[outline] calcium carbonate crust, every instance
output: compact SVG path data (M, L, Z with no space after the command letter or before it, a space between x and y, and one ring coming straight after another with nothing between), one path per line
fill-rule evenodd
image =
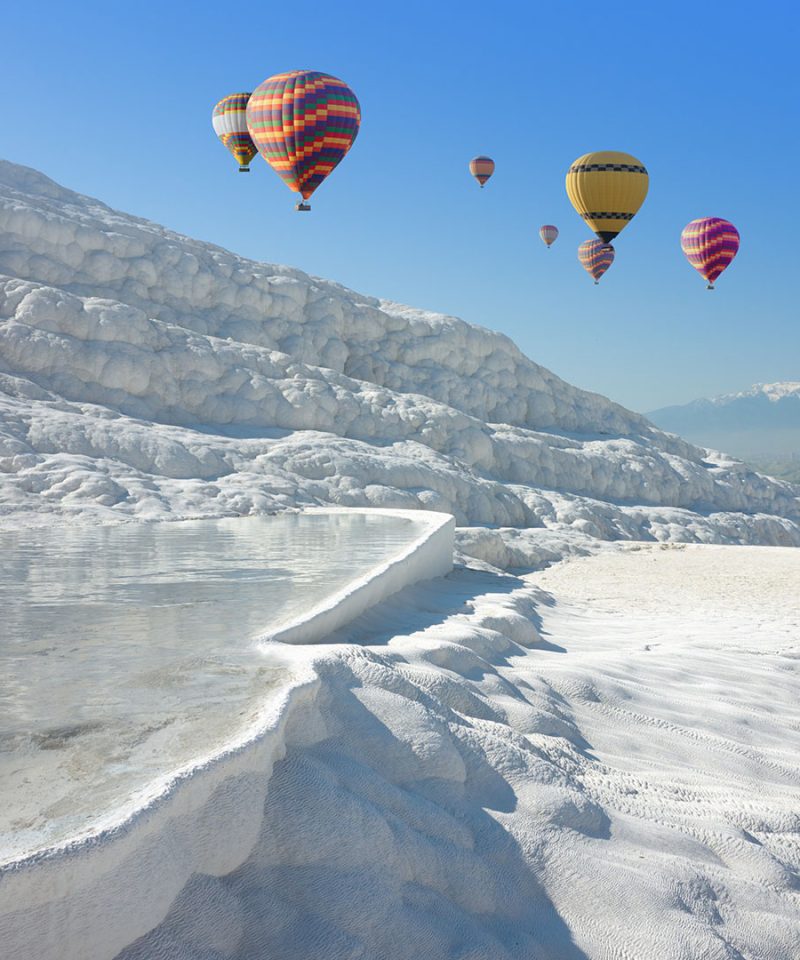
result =
M800 503L793 488L657 430L649 422L602 397L573 387L523 356L507 337L457 320L366 297L290 268L257 263L117 211L59 186L35 171L2 162L0 177L0 512L16 522L41 522L44 515L114 519L158 519L255 513L308 505L371 506L452 512L460 526L558 530L566 538L686 540L800 545Z
M778 960L798 953L796 768L787 745L795 718L792 640L770 637L761 672L773 698L765 709L739 698L758 649L746 632L726 653L727 672L707 712L684 700L683 685L705 656L683 638L688 662L648 673L649 642L623 651L635 668L617 664L613 641L575 662L541 618L557 602L528 574L513 577L495 569L546 565L566 555L602 551L605 539L800 544L797 490L666 434L602 397L575 389L527 359L504 337L457 320L374 300L287 268L256 264L109 209L24 168L0 163L0 515L8 523L179 519L333 504L450 511L459 522L458 549L471 565L390 598L317 648L296 646L281 653L294 667L294 684L280 703L266 706L261 735L177 783L147 815L81 849L26 865L0 885L13 909L3 914L2 941L15 955L68 960L253 960L257 957L512 960L756 958ZM701 748L710 784L662 782L649 751L665 746L681 757ZM592 741L600 729L633 736L634 749L595 754ZM740 739L720 735L706 717L728 716ZM715 554L697 578L711 581L725 566ZM759 734L743 746L741 729ZM741 563L759 566L754 550Z

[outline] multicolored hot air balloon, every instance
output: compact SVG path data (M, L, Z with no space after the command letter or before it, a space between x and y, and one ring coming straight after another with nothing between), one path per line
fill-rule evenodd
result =
M248 132L246 117L246 109L251 93L236 93L225 97L216 104L212 113L212 123L216 134L238 162L240 172L249 172L249 164L258 151Z
M252 94L247 106L247 124L250 136L263 157L291 189L307 200L346 155L358 134L361 118L360 105L353 91L342 81L332 76L314 71L297 70L276 75L265 80ZM295 209L309 211L310 205L300 201Z
M615 251L613 246L598 240L587 240L580 244L578 251L578 258L581 264L594 279L595 285L614 261Z
M620 233L640 208L648 192L649 179L647 171L641 162L629 154L612 151L602 151L587 154L580 157L572 164L566 176L566 190L571 203L579 214L601 240L607 243Z
M491 158L481 155L472 159L469 164L469 172L477 181L482 189L495 170L495 163Z
M727 220L713 217L693 220L681 232L681 243L682 249L689 262L708 282L708 289L714 289L714 282L733 260L739 250L740 236L735 226Z
M549 249L554 241L557 239L559 232L556 226L550 225L542 225L539 230L540 237L547 247Z

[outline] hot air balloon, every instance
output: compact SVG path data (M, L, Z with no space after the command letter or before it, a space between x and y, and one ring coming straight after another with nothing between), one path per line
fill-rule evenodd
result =
M714 289L714 282L736 256L740 241L740 236L735 226L727 220L713 217L693 220L681 232L681 244L683 252L691 264L708 282L708 289Z
M581 264L594 279L596 285L613 262L615 255L614 247L599 240L587 240L580 244L578 251L578 258Z
M482 189L495 170L495 163L491 158L481 155L472 159L469 164L469 169L470 173L477 181Z
M566 188L569 199L579 214L601 240L607 243L620 233L640 208L647 194L649 180L647 172L641 162L629 154L611 151L588 153L574 161L566 176Z
M559 231L554 225L544 225L539 228L539 233L542 240L546 245L549 250L553 242L557 239Z
M320 72L299 70L276 75L265 80L251 95L247 108L247 125L251 137L263 157L291 189L307 200L339 163L350 149L358 133L361 119L360 105L353 91L341 80ZM297 210L310 210L310 204L301 202L296 205Z
M212 123L216 134L238 162L240 172L249 172L249 164L258 151L247 130L246 109L251 93L236 93L225 97L215 105L212 115Z

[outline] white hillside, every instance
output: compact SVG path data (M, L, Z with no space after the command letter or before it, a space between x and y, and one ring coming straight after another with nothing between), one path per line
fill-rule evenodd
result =
M0 163L0 522L14 567L25 566L18 544L54 539L54 574L70 560L63 524L18 534L25 525L252 514L312 504L375 505L454 512L463 553L502 567L536 566L574 551L597 554L539 571L502 572L475 561L395 595L310 647L251 638L242 593L216 578L225 599L226 655L215 661L193 633L181 670L201 696L202 718L175 702L179 670L150 670L149 652L176 632L170 610L160 610L164 634L140 649L155 704L177 707L170 725L149 709L119 737L96 720L114 688L132 690L130 670L108 669L67 629L37 564L24 574L45 590L36 618L19 618L39 645L18 659L37 678L42 662L63 679L64 659L36 625L54 620L94 695L74 689L62 723L38 681L34 697L16 696L18 721L4 761L25 800L32 796L13 751L39 752L45 776L61 758L62 786L43 776L43 809L15 819L14 830L38 830L75 815L73 778L103 757L115 776L131 769L121 752L130 742L154 780L71 842L0 867L0 941L7 956L45 960L351 960L355 958L498 960L781 960L800 956L797 707L800 550L599 542L644 539L800 546L799 490L667 434L604 398L575 389L521 355L507 338L459 321L368 298L290 269L253 263L66 191L34 171ZM125 631L98 624L96 584L93 605L75 608L115 663L125 653ZM235 684L239 657L258 675L253 712L209 670ZM106 547L98 563L138 609L152 606L110 558ZM197 549L182 555L205 589L195 614L209 621L210 578L199 575ZM133 524L104 533L143 535L193 526ZM158 588L186 579L158 549L168 577L141 576ZM168 745L187 746L190 768L169 769ZM257 581L249 578L265 620L276 612ZM214 704L232 739L215 748Z
M546 527L562 537L637 538L800 544L800 506L794 489L662 433L641 417L595 394L576 389L529 360L506 337L458 320L369 298L292 269L248 261L218 247L194 241L62 188L35 171L3 162L0 167L0 506L17 521L45 512L110 519L243 514L313 502L451 510L461 526ZM500 550L496 537L468 535L473 550ZM523 562L531 541L509 531L516 561Z

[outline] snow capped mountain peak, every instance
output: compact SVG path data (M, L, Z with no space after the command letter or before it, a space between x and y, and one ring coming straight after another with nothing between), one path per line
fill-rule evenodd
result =
M661 428L680 435L693 442L725 450L745 458L800 456L800 381L784 381L754 385L748 390L695 401L650 412L647 416Z
M800 399L800 381L785 381L781 382L754 385L753 390L754 393L760 392L767 397L770 401L775 402L787 397L792 397L796 399Z
M800 381L785 381L770 383L756 383L748 390L708 398L708 402L716 406L724 405L742 399L754 397L763 397L772 402L777 402L787 397L800 398Z
M791 489L659 431L644 418L599 395L572 386L528 358L504 335L453 318L368 297L288 267L252 262L220 247L190 239L61 187L35 171L2 162L0 169L0 376L0 504L6 514L35 521L44 513L112 519L226 515L316 504L434 509L452 512L460 525L514 528L514 535L484 532L471 538L471 548L518 565L535 562L548 538L641 538L800 543L798 502Z

